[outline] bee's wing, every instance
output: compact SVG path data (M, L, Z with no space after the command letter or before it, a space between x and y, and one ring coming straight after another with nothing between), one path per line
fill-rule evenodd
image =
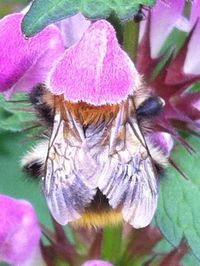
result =
M81 144L81 134L79 131L78 124L74 125L71 130L76 130L71 135L70 140L66 138L66 130L65 121L62 120L59 111L55 116L53 130L50 141L46 163L46 173L44 179L44 193L50 210L54 218L61 224L66 224L69 222L79 218L84 209L91 201L96 191L95 185L92 181L94 171L91 158L88 159L91 163L90 168L84 163L87 158L87 150L84 149Z
M144 227L150 223L156 210L158 197L158 178L150 155L143 136L142 135L136 119L135 117L129 118L128 122L124 123L120 117L123 117L122 110L118 117L111 133L111 137L112 143L110 143L110 147L115 147L115 152L112 152L107 161L100 177L98 186L102 193L107 196L110 205L114 208L121 207L124 220L130 224L135 228L139 228ZM123 136L125 137L119 137L120 131Z

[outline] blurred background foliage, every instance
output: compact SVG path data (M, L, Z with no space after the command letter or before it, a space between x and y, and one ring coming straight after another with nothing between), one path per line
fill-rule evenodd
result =
M23 7L23 6L27 5L30 1L26 0L1 0L0 3L0 15L1 17L7 14L12 12L21 10Z
M182 147L177 146L174 153L174 159L182 166L186 173L190 175L190 180L183 180L183 177L174 169L170 168L167 173L168 178L161 180L161 191L159 207L154 224L159 226L161 230L167 237L158 242L155 246L152 254L164 254L172 252L173 248L181 243L182 238L186 237L193 251L183 255L182 265L187 266L196 266L200 265L200 240L199 211L200 185L198 168L195 166L199 164L200 152L200 142L198 137L192 137L188 136L188 140L194 145L197 152L194 156L189 155ZM40 222L44 224L48 227L52 227L51 219L44 199L41 192L41 189L37 182L27 177L22 171L20 167L20 160L23 156L34 144L34 140L28 136L29 134L27 121L34 120L34 116L30 113L28 117L27 114L20 111L16 112L16 107L6 105L2 96L0 96L0 193L7 194L17 198L23 198L29 200L36 209ZM132 252L137 254L141 244L136 241L146 235L146 231L134 230L131 234L133 238L125 241L121 239L121 228L108 228L104 231L100 255L103 259L107 259L119 266L124 266L161 265L159 259L147 264L143 264L147 259L151 258L150 254L144 252L152 252L152 249L142 250L140 255L134 256L129 260L124 259L127 252ZM0 17L10 13L21 10L29 1L25 0L0 0ZM74 235L70 228L66 227L66 232L70 240L74 243ZM77 247L80 252L84 252L85 248L84 242L78 242ZM163 262L162 266L179 266L175 264L170 264ZM182 195L182 200L179 202L176 201L177 195ZM199 85L195 85L194 90L199 90ZM176 39L172 36L169 40L169 42ZM177 44L180 45L180 38L176 40ZM144 245L147 240L145 238L141 245ZM21 131L23 122L24 122L24 131ZM126 251L128 241L129 247ZM149 232L154 234L155 232Z

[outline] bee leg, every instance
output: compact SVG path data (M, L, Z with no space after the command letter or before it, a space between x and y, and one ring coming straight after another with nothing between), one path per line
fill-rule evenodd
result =
M159 114L162 110L165 103L164 104L164 100L160 97L156 96L151 96L153 97L150 97L141 104L136 111L136 112L138 119L147 118L151 118Z
M49 106L45 100L45 94L49 93L48 91L43 84L39 84L33 88L29 96L29 99L33 106L36 111L37 111L39 118L43 119L49 126L51 126L53 125L54 115L54 110Z

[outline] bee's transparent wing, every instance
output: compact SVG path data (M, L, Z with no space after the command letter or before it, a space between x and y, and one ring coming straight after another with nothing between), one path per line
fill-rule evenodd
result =
M149 153L137 122L136 118L132 118L124 124L122 110L118 115L115 125L111 132L111 138L110 148L112 148L111 153L105 165L100 178L98 186L102 193L107 196L110 205L114 208L122 207L122 213L124 220L130 224L135 228L139 228L147 226L151 222L157 206L158 194L158 179L151 157ZM124 135L124 137L120 137L119 134ZM113 150L115 146L115 151Z
M61 224L66 224L79 218L84 209L91 201L96 191L94 183L92 180L95 169L93 169L91 157L87 159L91 162L90 167L84 163L87 158L87 151L81 146L81 133L77 131L80 129L78 124L72 126L74 131L71 133L70 140L66 138L66 130L65 121L61 119L60 113L59 112L55 115L53 131L51 136L46 164L46 173L44 179L44 193L50 210L54 218Z

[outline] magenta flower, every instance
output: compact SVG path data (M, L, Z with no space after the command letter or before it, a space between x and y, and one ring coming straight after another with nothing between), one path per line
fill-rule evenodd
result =
M82 266L112 266L114 265L109 262L101 260L90 260L86 262L81 265Z
M30 203L24 200L18 200L8 196L0 195L0 218L1 222L0 227L0 261L8 263L15 266L30 265L41 265L41 255L39 249L39 243L41 235L40 227L34 210Z

